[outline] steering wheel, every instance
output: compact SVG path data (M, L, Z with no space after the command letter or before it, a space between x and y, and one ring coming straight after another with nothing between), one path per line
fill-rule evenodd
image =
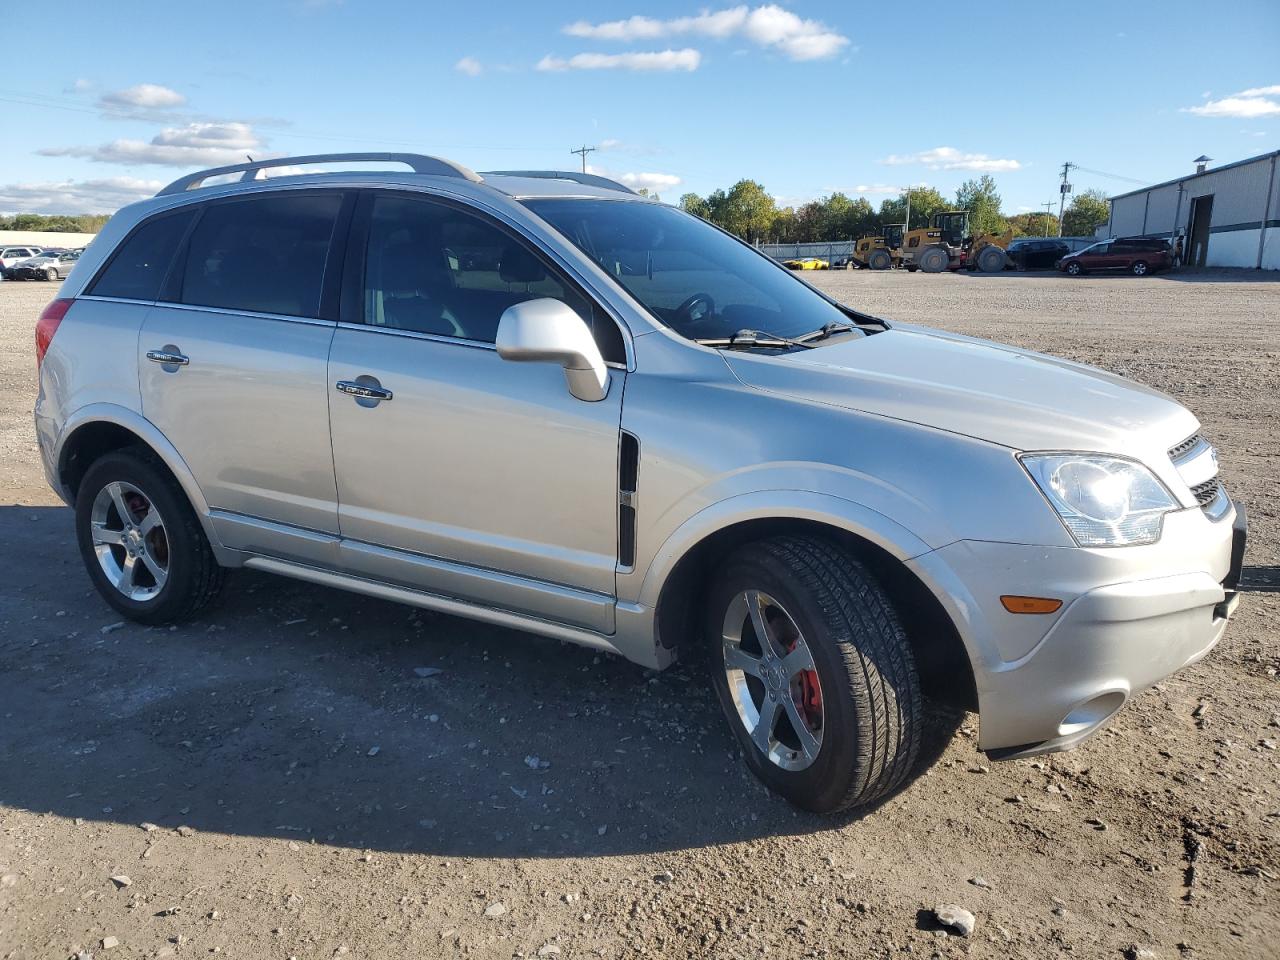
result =
M713 318L715 313L715 303L711 296L705 293L696 293L685 300L675 311L678 326L696 326Z

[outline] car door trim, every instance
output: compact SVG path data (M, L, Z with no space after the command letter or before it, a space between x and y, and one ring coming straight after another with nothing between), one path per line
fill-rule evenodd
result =
M193 312L209 313L278 321L290 322L329 327L333 327L336 322L313 317L286 315L247 310L243 310L209 306L202 306L161 300L154 302L154 306L170 309Z

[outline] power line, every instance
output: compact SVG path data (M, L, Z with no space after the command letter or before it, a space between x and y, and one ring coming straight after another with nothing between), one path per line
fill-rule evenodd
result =
M1083 167L1077 164L1071 164L1074 168L1094 175L1125 182L1141 185L1145 184L1146 181L1134 178L1132 178Z

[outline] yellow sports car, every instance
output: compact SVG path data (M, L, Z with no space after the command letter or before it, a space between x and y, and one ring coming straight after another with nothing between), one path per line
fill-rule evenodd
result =
M796 270L825 270L830 268L829 262L820 258L810 257L793 259L783 261L783 265L789 269Z

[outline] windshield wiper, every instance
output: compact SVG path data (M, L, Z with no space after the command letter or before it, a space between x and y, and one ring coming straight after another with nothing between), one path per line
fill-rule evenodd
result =
M808 344L825 339L837 334L857 331L859 328L852 324L832 321L827 323L822 328L803 334L796 338L799 342Z
M695 342L701 345L718 348L753 347L780 348L784 347L813 349L813 345L802 340L789 338L753 329L743 329L727 338L710 338L696 339Z

